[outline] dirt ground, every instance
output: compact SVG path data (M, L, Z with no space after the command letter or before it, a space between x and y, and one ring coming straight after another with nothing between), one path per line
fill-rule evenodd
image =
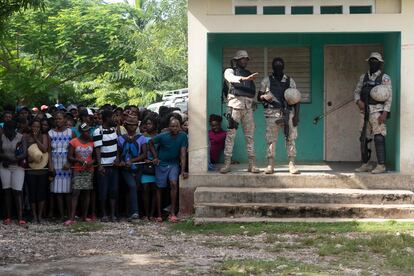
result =
M221 269L224 263L229 266L227 260L280 260L275 270L252 270L236 267L237 273L245 274L292 275L410 275L402 272L397 274L395 269L386 270L381 266L382 258L378 256L378 267L371 258L368 264L365 260L343 261L337 256L322 256L310 242L312 238L308 234L270 233L266 232L249 234L247 230L240 233L227 235L195 233L176 230L167 223L139 222L135 224L122 222L118 223L105 223L79 224L72 227L66 227L60 224L30 225L27 229L16 225L0 226L0 275L57 275L61 276L82 275L218 275L227 272ZM312 265L317 265L321 274L305 274L301 272L303 267L307 272ZM298 239L310 246L298 246ZM339 248L343 245L334 245Z

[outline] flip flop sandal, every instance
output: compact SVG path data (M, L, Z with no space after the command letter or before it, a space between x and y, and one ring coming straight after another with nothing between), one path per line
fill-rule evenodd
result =
M173 215L168 217L168 221L172 223L177 223L178 222L178 218L175 216Z

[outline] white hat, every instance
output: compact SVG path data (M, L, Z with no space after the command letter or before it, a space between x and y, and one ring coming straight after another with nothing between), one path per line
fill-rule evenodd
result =
M29 167L36 170L45 168L48 163L48 156L49 158L48 152L44 153L41 151L36 143L34 143L28 148L27 153L31 160L31 162L29 162Z
M77 109L77 106L72 104L68 106L67 110L70 111L73 109Z
M377 52L372 52L369 57L369 58L365 60L368 61L372 58L374 58L381 62L385 62L384 61L381 54Z
M249 60L249 56L246 50L240 50L238 51L237 51L235 56L234 57L235 60L238 60L244 58L248 58Z

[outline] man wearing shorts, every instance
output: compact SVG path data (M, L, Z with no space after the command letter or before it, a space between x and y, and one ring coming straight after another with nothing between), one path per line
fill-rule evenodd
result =
M170 194L171 198L171 206L169 220L171 222L177 222L176 211L176 206L178 186L178 179L180 171L184 178L188 178L188 173L185 172L186 160L186 155L188 144L188 140L187 136L181 129L180 121L174 118L172 118L169 123L169 131L160 134L154 137L150 142L151 151L154 157L154 163L157 164L155 174L156 172L157 198L157 203L158 215L160 215L161 203L161 189L167 188L170 184L171 192ZM158 144L159 146L158 152L155 151L154 144Z

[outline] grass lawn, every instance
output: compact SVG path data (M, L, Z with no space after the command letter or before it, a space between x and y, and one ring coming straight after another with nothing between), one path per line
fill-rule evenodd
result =
M193 235L200 235L214 238L204 244L207 248L215 246L240 250L257 250L267 253L265 257L251 258L226 258L216 266L216 273L230 275L387 275L414 275L414 222L362 222L314 223L256 223L234 224L215 223L196 225L190 219L171 226L171 230ZM238 237L253 238L258 236L263 236L262 240L248 243L241 241L233 241ZM227 241L226 238L232 237L232 241Z

